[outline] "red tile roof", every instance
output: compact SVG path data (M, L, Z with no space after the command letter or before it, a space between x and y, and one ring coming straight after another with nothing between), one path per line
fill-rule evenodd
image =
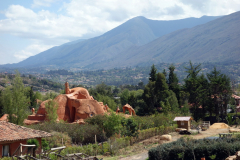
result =
M23 140L27 139L38 138L47 137L51 136L51 134L47 132L32 129L21 126L11 123L4 121L0 121L0 142L7 141Z

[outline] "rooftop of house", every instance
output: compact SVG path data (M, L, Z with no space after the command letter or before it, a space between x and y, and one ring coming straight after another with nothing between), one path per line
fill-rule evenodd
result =
M47 137L51 136L51 134L47 132L32 129L21 126L11 123L4 121L0 121L0 142L10 141L23 140L36 138L40 138Z
M193 120L192 117L188 116L190 117L175 117L174 121L186 121Z

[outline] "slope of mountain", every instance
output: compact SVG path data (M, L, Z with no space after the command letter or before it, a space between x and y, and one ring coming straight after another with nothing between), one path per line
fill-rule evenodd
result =
M164 62L171 63L186 62L190 60L194 62L240 62L240 12L237 12L220 18L202 25L197 26L189 29L185 29L179 30L169 34L163 36L147 44L142 46L137 46L130 48L126 50L107 62L103 63L109 65L101 66L105 68L113 68L114 66L123 67L140 65L138 66L146 65L150 65L154 63ZM96 68L100 67L100 64L95 65L90 67Z
M189 18L181 20L166 21L162 21L150 20L143 17L137 17L132 19L113 29L98 37L93 38L86 40L81 40L55 47L40 53L25 60L16 64L9 65L5 65L5 67L25 67L54 66L62 68L75 67L90 67L95 64L104 65L108 64L102 64L102 62L111 60L120 53L124 52L131 49L133 47L141 46L146 44L154 40L159 37L170 33L177 30L185 28L190 28L194 26L208 22L219 17L210 17L204 16L200 18Z

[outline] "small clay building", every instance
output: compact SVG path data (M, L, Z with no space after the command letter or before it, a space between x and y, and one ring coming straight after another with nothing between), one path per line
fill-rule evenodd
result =
M51 136L51 134L46 132L32 129L21 126L11 123L4 121L0 121L0 158L7 156L12 156L13 154L16 150L19 147L20 143L25 144L27 144L27 140L30 139L37 139L39 142L39 147L36 152L36 153L40 153L41 149L41 138Z
M190 124L191 126L190 122L191 124L191 120L193 120L193 118L189 116L190 117L175 117L174 121L177 121L178 128L184 128L188 130L190 130L191 129Z

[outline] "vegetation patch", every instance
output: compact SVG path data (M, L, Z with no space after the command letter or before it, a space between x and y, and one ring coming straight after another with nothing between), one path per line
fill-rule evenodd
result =
M224 159L240 150L240 139L238 138L224 139L218 139L214 140L210 139L205 139L195 140L188 137L184 137L186 138L181 138L175 142L163 144L158 146L158 147L150 149L148 153L149 157L149 160L162 160L169 159L173 160L186 159L193 159L195 160L200 159L204 157L207 159L205 160L211 160L214 154L215 156L216 154L215 160L220 160Z

